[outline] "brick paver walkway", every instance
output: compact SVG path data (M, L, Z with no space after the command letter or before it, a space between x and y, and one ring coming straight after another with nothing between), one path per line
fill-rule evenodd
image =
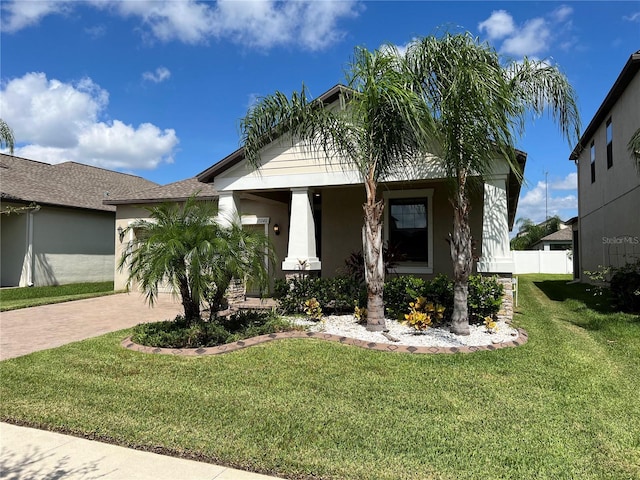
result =
M169 319L173 319L182 309L180 303L169 294L160 294L157 302L152 309L146 303L144 297L137 293L113 295L10 311L0 313L0 360L21 356L32 352L51 348L133 326L139 323Z

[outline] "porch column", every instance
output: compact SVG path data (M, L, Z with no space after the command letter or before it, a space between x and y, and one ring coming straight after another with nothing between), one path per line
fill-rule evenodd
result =
M215 221L222 226L228 227L233 223L240 223L239 206L240 203L234 191L224 191L219 193L218 206L218 214Z
M482 244L482 255L477 264L477 271L483 273L501 273L512 274L514 270L513 258L510 249L508 222L507 191L506 189L507 175L498 175L486 179L484 185Z
M291 212L289 226L289 236L287 256L282 264L282 271L320 270L321 264L316 251L315 226L313 215L311 193L307 187L291 188Z

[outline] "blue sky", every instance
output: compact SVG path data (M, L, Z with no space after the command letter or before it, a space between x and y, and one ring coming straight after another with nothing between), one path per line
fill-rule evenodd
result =
M452 32L469 31L490 43L505 56L516 60L525 55L547 60L560 67L577 91L584 129L632 53L640 48L640 2L469 2L313 1L309 2L156 0L2 1L0 116L13 127L17 142L16 155L52 163L71 160L136 174L162 184L194 176L239 147L238 122L255 98L280 90L288 93L305 83L314 97L344 80L344 68L356 45L374 49L386 42L402 46L413 38L437 33L445 28ZM532 119L517 146L529 154L517 216L540 221L545 218L545 176L548 180L548 214L569 218L577 213L575 165L568 158L572 148L547 117Z

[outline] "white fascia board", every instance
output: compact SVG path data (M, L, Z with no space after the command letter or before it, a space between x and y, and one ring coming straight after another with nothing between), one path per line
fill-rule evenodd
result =
M214 180L214 187L219 191L265 190L315 186L331 186L357 184L363 183L358 172L352 171L344 171L342 172L328 172L308 174L292 175L284 175L264 176L254 173L240 177L231 177L221 178L219 177Z

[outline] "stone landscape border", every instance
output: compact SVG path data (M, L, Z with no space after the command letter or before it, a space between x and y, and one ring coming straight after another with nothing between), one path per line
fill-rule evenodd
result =
M193 357L209 355L217 355L237 351L252 346L276 340L311 338L340 343L377 351L422 354L440 354L471 353L481 351L493 351L505 348L515 347L525 344L528 340L528 334L524 329L518 328L519 337L511 341L479 346L441 347L412 346L382 343L378 343L325 333L317 332L292 331L276 333L254 337L236 342L213 347L189 348L178 349L174 348L164 348L144 346L134 343L129 336L121 342L122 346L130 350L146 353L169 355L191 356Z

